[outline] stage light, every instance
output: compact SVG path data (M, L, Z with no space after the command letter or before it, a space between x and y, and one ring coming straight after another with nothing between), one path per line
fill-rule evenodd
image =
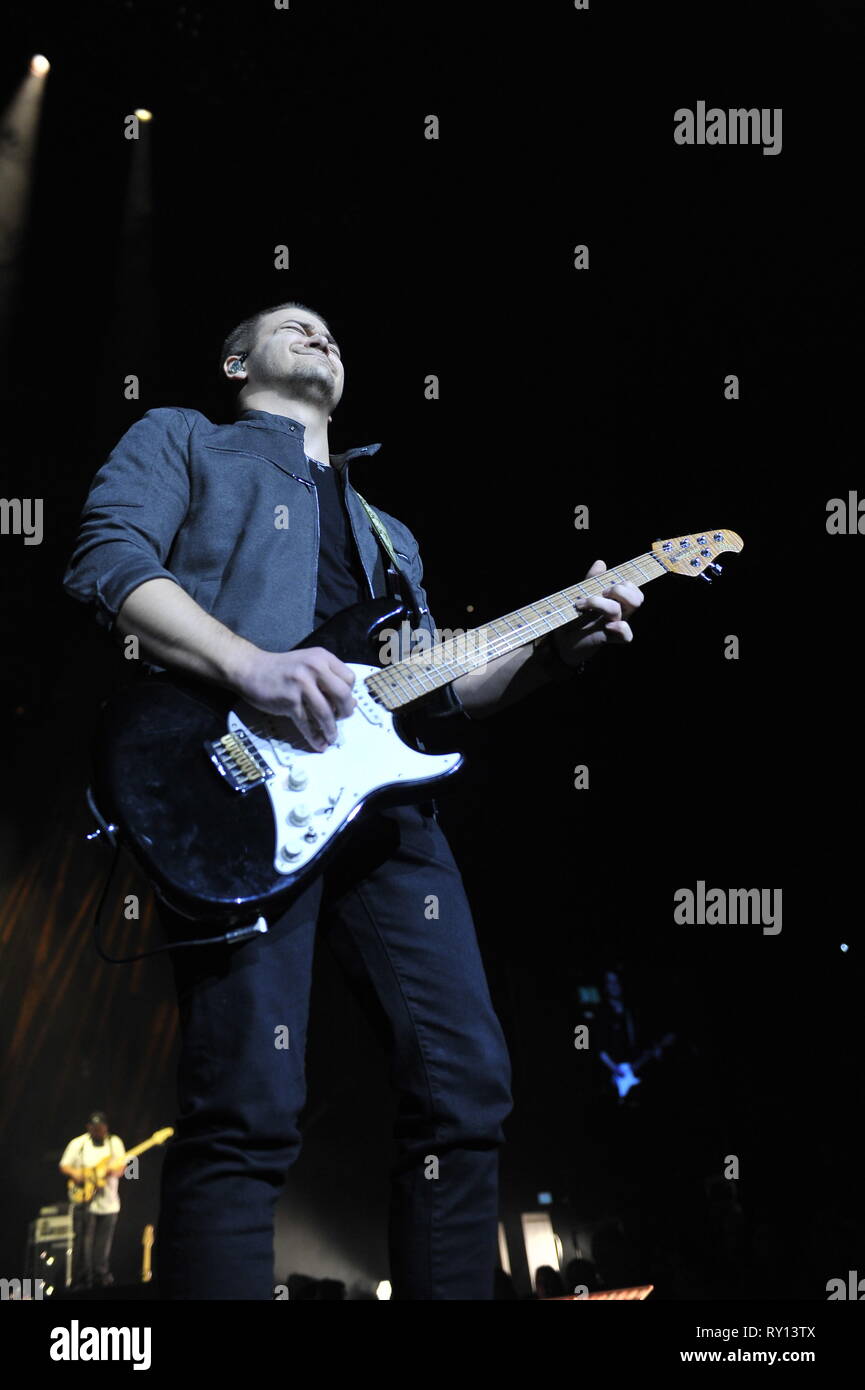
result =
M392 1288L390 1281L384 1280L379 1282L376 1288L376 1298L379 1300L391 1300Z
M137 117L139 121L146 122L152 121L153 113L149 110L145 108L136 108L133 114Z
M846 953L849 949L848 944L846 943L841 943L840 948L843 953Z
M530 1212L520 1214L526 1255L532 1285L534 1289L537 1269L543 1265L558 1269L560 1265L559 1245L547 1212Z
M509 1253L504 1222L498 1222L498 1244L501 1267L503 1271L506 1275L510 1276L512 1272L509 1257Z
M35 54L30 61L29 69L32 75L37 76L45 76L50 69L50 62L43 54Z

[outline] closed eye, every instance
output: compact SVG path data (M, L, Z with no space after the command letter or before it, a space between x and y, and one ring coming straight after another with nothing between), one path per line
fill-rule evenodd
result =
M302 324L294 322L288 322L280 326L280 331L284 328L291 328L306 334L307 330ZM332 336L327 335L327 340L333 350L339 353L340 351L339 347L335 340Z

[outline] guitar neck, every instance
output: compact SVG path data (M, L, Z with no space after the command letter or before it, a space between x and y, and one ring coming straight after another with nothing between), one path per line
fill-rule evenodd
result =
M632 1065L632 1070L636 1071L640 1068L648 1061L654 1058L657 1050L664 1052L672 1045L675 1040L675 1036L671 1034L665 1037L653 1048L647 1048Z
M503 616L489 624L445 639L367 677L366 684L378 701L390 710L395 710L573 620L576 616L575 603L579 598L597 596L613 584L629 582L639 587L669 571L652 553L645 553L616 567Z
M124 1158L128 1160L148 1150L152 1147L164 1141L155 1137L151 1138L130 1149L125 1151Z

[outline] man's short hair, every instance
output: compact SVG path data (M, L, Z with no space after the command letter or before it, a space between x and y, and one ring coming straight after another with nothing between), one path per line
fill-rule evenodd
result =
M321 320L330 331L321 314L296 300L289 300L258 311L240 322L226 337L222 346L219 369L225 380L225 375L222 369L228 356L232 356L249 353L254 345L259 324L265 317L281 309L294 308L314 315ZM237 382L238 387L244 383Z

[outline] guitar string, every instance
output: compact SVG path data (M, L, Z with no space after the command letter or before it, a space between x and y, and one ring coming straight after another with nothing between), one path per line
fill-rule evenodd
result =
M563 626L570 620L574 593L587 597L601 594L611 578L617 582L627 582L620 572L635 569L644 584L670 571L652 554L646 554L584 581L501 617L488 625L494 636L466 664L463 658L443 657L444 652L452 652L459 642L466 645L472 633L481 632L482 628L472 629L459 638L452 637L431 647L428 652L416 653L365 678L365 684L379 704L389 695L396 693L407 694L408 698L397 703L406 703L445 684L472 669L521 646L527 641ZM424 691L405 689L405 682L424 677L430 683ZM494 631L498 627L532 611L535 617L502 631ZM655 573L644 574L639 561L653 561L658 567ZM462 671L445 672L444 667L464 666ZM544 603L552 606L539 615L537 609ZM426 668L434 663L439 668L435 672ZM561 619L552 623L548 621L551 617ZM379 687L384 687L380 698Z
M670 571L654 551L645 553L614 568L524 607L489 624L494 636L470 662L443 655L481 629L472 629L461 638L451 638L435 645L428 651L414 654L365 678L365 683L373 699L389 708L397 709L499 656L516 649L528 640L564 625L570 618L571 595L596 596L607 586L610 578L623 583L621 571L636 570L643 584ZM535 618L500 632L495 628L531 611L535 612ZM418 690L407 683L417 679L427 681L425 688ZM641 566L647 562L653 565L654 573L644 574ZM540 615L535 611L543 603L553 605ZM389 707L386 701L395 695L402 696ZM734 536L721 532L728 545ZM551 624L546 620L555 616L561 620ZM698 545L697 537L686 537L690 542ZM563 598L567 606L554 606ZM725 553L722 549L712 549L713 554ZM427 669L434 664L439 668L435 672ZM520 642L511 640L518 634Z

